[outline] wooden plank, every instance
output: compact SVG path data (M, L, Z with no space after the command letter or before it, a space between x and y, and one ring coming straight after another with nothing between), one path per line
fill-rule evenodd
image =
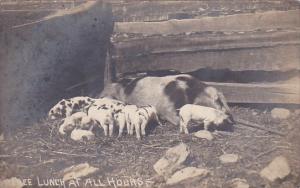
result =
M189 52L181 53L172 53L158 54L144 55L132 57L128 57L113 59L116 69L117 76L121 73L129 72L153 70L174 69L184 72L189 72L197 70L201 68L224 69L228 69L232 71L255 70L275 71L276 70L281 71L297 69L300 70L300 65L299 61L300 57L299 50L300 52L300 45L287 45L283 46L278 46L263 48L249 48L243 49L221 50L216 50L196 52L188 53Z
M115 34L112 39L115 50L114 57L117 58L121 57L122 58L129 56L136 56L154 54L174 53L183 52L195 52L217 50L228 50L235 49L254 48L271 47L281 45L300 44L300 28L296 30L289 30L285 31L281 30L275 30L248 32L229 32L197 33L185 35L178 35L164 36L160 35L145 37L135 36L125 37L122 35Z
M116 26L112 41L114 46L113 59L116 66L116 71L117 75L120 73L151 70L170 69L175 69L185 72L194 71L201 68L224 69L229 69L233 71L250 70L281 71L300 69L299 59L300 43L300 18L299 16L300 10L282 12L276 11L252 14L245 14L212 18L208 18L181 20L173 20L164 22L138 23L116 23L124 26L123 30ZM150 26L144 29L143 26ZM135 28L130 26L138 26Z
M205 16L212 16L229 15L245 13L262 12L274 10L290 10L299 8L299 4L295 1L277 0L265 0L261 1L245 0L217 1L207 0L203 0L199 1L125 1L114 1L113 6L114 19L118 22L126 22L159 21L163 21L171 19L184 19L197 18Z
M274 84L270 83L260 84L250 84L228 83L223 83L205 82L208 84L215 87L224 93L228 102L233 103L267 103L296 104L300 104L300 87L299 83L293 84Z
M79 5L85 2L87 2L87 0L62 0L58 1L52 0L45 0L25 1L6 1L6 2L2 0L0 3L1 11L26 11L31 10L38 11L35 9L55 10L65 9L74 7L75 6Z
M137 34L140 33L144 35L154 35L158 34L163 35L172 35L176 34L196 32L215 31L251 31L259 29L262 30L267 30L277 28L294 28L300 27L300 10L292 10L290 11L272 11L263 13L245 14L215 17L206 17L198 19L172 20L165 21L161 22L119 22L115 23L114 32L117 33L133 33Z

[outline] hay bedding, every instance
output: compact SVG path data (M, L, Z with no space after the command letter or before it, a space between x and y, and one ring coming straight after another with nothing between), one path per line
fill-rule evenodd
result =
M163 127L157 127L146 137L139 142L134 136L125 135L121 138L105 138L101 130L96 133L96 140L84 142L74 142L70 138L59 135L58 130L58 121L49 122L45 121L37 123L35 125L17 130L17 134L7 140L1 142L0 166L1 178L17 177L21 179L28 178L58 178L62 177L62 170L72 165L88 162L91 166L99 168L99 171L88 177L97 179L109 177L124 178L140 178L144 181L150 180L141 187L152 187L165 186L164 182L156 176L153 165L165 152L169 148L183 141L191 148L191 154L186 162L190 166L205 168L214 173L203 179L193 178L171 187L227 187L229 181L235 178L246 179L249 185L255 187L295 187L300 184L299 178L300 168L298 157L300 153L298 145L300 130L298 123L300 119L299 114L293 113L289 119L280 121L272 119L269 111L237 107L232 108L235 117L241 118L287 134L283 137L253 128L237 125L234 132L215 132L213 141L201 139L188 135L179 134L179 128L165 122ZM259 172L274 158L279 155L283 155L287 158L292 169L292 173L282 182L269 183L259 176ZM241 158L235 164L222 164L218 157L225 153L235 153Z

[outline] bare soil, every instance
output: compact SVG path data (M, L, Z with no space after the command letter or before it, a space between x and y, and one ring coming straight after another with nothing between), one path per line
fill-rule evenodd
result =
M59 121L54 122L44 121L31 126L18 130L16 134L0 142L0 178L17 177L21 179L27 178L36 179L62 178L61 171L69 166L87 162L92 166L99 168L100 170L86 178L92 178L104 180L108 178L140 178L143 182L142 187L168 187L163 180L156 175L153 166L158 159L162 157L167 149L183 142L190 147L191 153L185 165L206 168L212 172L208 177L200 179L196 178L189 179L171 187L229 187L229 181L235 178L246 179L251 187L299 187L300 183L299 137L300 131L299 121L300 121L299 111L292 110L292 115L286 120L273 120L269 110L241 107L232 107L234 116L286 134L286 136L280 136L261 130L237 124L233 132L227 132L217 131L213 133L215 139L211 141L200 139L190 135L179 134L179 128L175 126L165 122L163 126L154 129L139 142L134 136L125 135L119 139L115 137L105 139L102 130L96 130L96 140L81 143L75 142L69 138L61 136L57 133ZM291 174L283 180L271 183L259 177L259 173L274 157L282 155L287 158L292 170ZM218 157L225 153L239 154L240 158L239 162L228 164L222 164Z

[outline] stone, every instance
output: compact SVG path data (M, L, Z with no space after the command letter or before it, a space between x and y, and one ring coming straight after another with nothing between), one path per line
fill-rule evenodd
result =
M0 141L4 141L5 140L3 132L0 136Z
M209 171L205 169L202 169L194 167L187 167L185 168L180 170L176 172L167 180L166 184L168 185L172 185L182 181L190 178L202 176L200 177L206 177L209 173Z
M88 130L75 129L71 132L71 136L70 136L72 140L77 141L83 141L84 139L89 140L91 140L95 138L95 136L93 132Z
M258 113L254 111L252 113L253 117L254 116L258 115Z
M234 178L236 179L232 179L229 184L229 187L232 188L248 188L250 187L248 183L247 184L247 180L238 178Z
M198 130L195 134L194 132L194 136L200 138L209 140L213 140L214 137L213 136L209 131L204 130L200 130L199 132Z
M15 177L11 177L13 178L1 180L0 183L0 187L3 188L22 188L24 186L23 182L19 179Z
M91 166L87 163L83 163L75 166L74 165L63 170L63 180L66 181L73 179L84 177L90 174L94 173L100 169Z
M179 168L180 168L187 158L190 153L189 149L187 145L183 143L180 144L167 150L164 156L155 163L153 167L157 174L160 175L167 177Z
M220 156L219 159L220 159L222 163L234 163L238 161L239 157L238 155L234 154L224 154Z
M272 182L278 179L282 179L289 175L291 171L291 170L286 158L282 156L278 156L266 167L260 172L261 177L265 178Z
M290 111L288 109L282 108L274 108L273 110L272 108L271 114L272 118L277 119L287 119L290 115Z
M300 113L300 109L297 109L293 112L297 115L299 115Z

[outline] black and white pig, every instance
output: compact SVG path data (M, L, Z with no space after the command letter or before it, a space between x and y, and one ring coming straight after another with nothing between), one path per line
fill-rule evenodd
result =
M82 111L86 111L86 109L84 109L90 105L90 104L94 103L94 99L89 97L83 96L78 96L80 97L75 97L68 99L63 99L60 101L49 110L48 117L51 119L55 119L68 117L72 115L73 113Z
M157 76L143 76L136 78L124 78L115 83L112 83L106 86L99 97L109 97L120 100L127 103L138 105L151 105L155 107L160 117L176 125L179 125L179 118L176 110L187 104L196 104L211 107L224 112L230 115L230 110L223 94L213 87L207 85L191 75L185 74L177 74L179 75Z

